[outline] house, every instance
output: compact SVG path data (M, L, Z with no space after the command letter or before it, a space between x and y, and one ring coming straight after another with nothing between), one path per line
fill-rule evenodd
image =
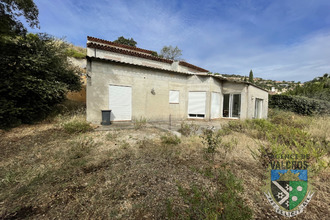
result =
M101 110L111 110L111 121L129 121L135 118L143 117L150 121L162 121L190 119L202 119L206 120L222 118L244 119L251 118L266 118L268 110L268 91L246 82L228 80L220 75L210 75L208 70L202 68L183 61L175 61L154 56L152 51L120 44L92 37L87 37L87 121L99 124L102 120Z

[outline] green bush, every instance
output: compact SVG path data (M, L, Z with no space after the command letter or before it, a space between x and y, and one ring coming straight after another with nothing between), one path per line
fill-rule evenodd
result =
M91 125L87 122L83 120L75 119L72 120L63 124L63 128L66 132L71 134L76 133L83 133L89 131L93 130L92 129Z
M330 102L326 101L320 100L304 97L295 96L283 95L271 95L269 101L269 107L271 108L275 108L285 110L287 110L303 115L328 114L330 114Z
M75 91L79 91L81 87L80 77L77 74L78 72L76 68L70 65L65 54L66 44L45 34L29 34L24 37L8 38L5 42L0 40L0 70L2 78L0 85L0 128L4 128L13 127L22 123L31 123L46 118L50 113L55 105L63 101L68 90Z
M199 128L199 126L193 123L190 124L186 123L183 121L181 124L181 126L179 130L177 131L179 132L183 135L186 136L195 135L197 132Z
M164 135L160 137L161 141L162 144L167 145L177 145L181 143L181 139L176 136L177 135L173 135L167 134L169 135Z
M79 52L79 50L72 47L73 48L68 48L66 51L66 55L70 57L73 57L79 59L84 59L86 56L87 55L86 50L82 51L80 50Z

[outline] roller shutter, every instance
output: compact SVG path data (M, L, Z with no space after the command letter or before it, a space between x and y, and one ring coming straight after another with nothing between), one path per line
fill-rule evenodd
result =
M206 98L206 92L189 92L188 103L188 116L191 117L195 117L204 118L205 116Z
M111 109L111 120L114 121L127 120L131 120L131 116L132 108L131 104L132 102L132 88L127 86L120 86L110 85L109 88L109 109Z

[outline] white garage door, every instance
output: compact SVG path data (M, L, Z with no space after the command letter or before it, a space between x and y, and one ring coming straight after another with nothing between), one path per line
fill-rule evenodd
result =
M188 103L188 115L189 117L193 117L204 118L205 116L206 98L206 92L189 92Z
M110 108L112 110L111 115L111 121L127 120L131 120L131 114L132 92L132 88L127 86L118 86L110 85L109 88L109 110Z
M219 118L220 116L220 94L215 92L212 92L211 103L211 118Z

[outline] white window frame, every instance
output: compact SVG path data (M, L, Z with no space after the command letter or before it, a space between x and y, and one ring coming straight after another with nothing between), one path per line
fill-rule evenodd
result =
M180 98L180 91L178 90L170 90L169 93L169 104L179 104ZM173 98L174 94L176 98L177 97L178 98L174 99Z
M222 108L222 117L225 118L239 119L241 115L242 97L241 93L224 93L222 99L223 97ZM239 116L237 117L232 117L233 107L233 96L235 95L240 95L240 103ZM223 114L223 110L224 106L223 103L225 99L224 98L225 95L229 95L229 110L228 117L224 117Z

